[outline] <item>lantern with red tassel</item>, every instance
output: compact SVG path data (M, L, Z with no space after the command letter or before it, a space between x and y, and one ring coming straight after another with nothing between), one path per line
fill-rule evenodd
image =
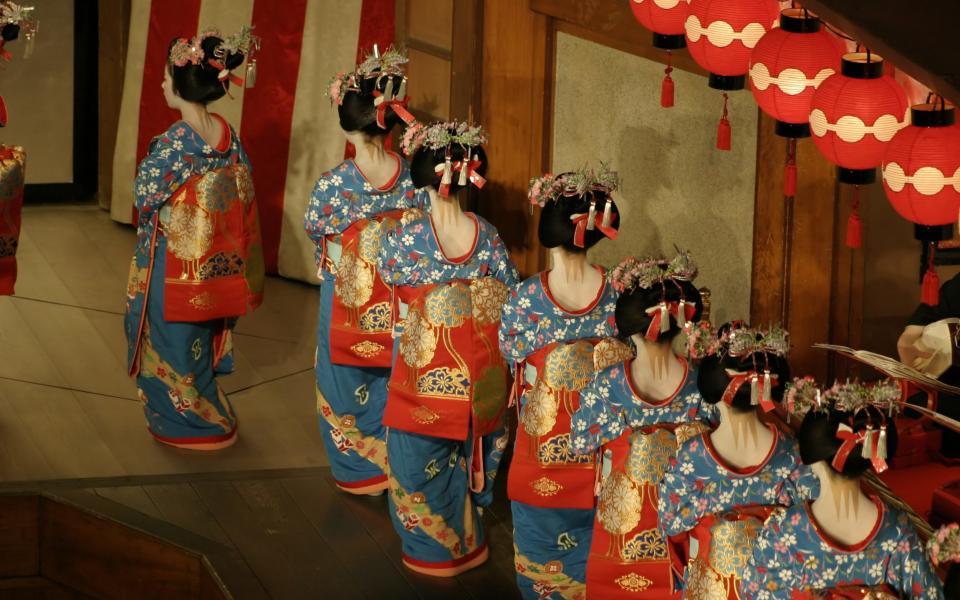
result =
M634 15L638 22L653 33L653 47L668 51L667 64L661 90L661 106L671 108L674 104L674 83L671 76L672 68L671 60L672 56L671 51L684 48L686 44L684 24L689 12L690 0L631 0L630 5Z
M823 80L837 72L843 52L842 46L822 28L819 18L804 9L786 9L780 13L780 27L772 29L761 38L751 54L749 71L752 92L760 108L776 120L776 135L788 138L786 164L784 174L784 195L789 198L796 195L796 139L810 136L808 120L813 93Z
M775 26L779 11L777 0L690 0L690 13L685 22L685 30L688 49L693 59L710 73L709 86L725 92L744 89L752 51L766 32ZM730 127L726 118L728 97L724 94L724 110L718 129L717 148L729 150Z
M883 74L883 58L868 51L847 54L842 57L840 73L829 76L818 87L811 98L809 122L813 140L819 151L829 160L837 165L838 182L860 186L874 182L876 178L876 167L881 164L887 146L897 132L908 124L908 103L902 88L889 76ZM857 192L848 224L848 242L859 242L861 224ZM859 244L847 243L855 249Z
M928 255L922 280L921 301L932 306L938 304L939 282L934 266L936 242L951 238L953 234L953 223L960 211L960 127L956 125L955 108L941 99L938 103L919 104L911 108L911 125L898 132L888 146L882 164L883 186L888 199L899 214L915 224L915 238L928 245Z

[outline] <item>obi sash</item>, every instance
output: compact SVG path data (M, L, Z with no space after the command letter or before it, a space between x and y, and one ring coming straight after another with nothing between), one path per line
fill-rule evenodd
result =
M571 442L571 417L579 407L580 391L594 379L595 372L630 357L631 351L626 345L612 339L585 338L573 341L549 344L529 356L523 364L526 383L524 395L526 399L519 421L514 454L508 475L508 495L510 499L534 506L552 508L593 509L595 502L596 465L593 454L576 455Z
M389 368L391 364L393 343L392 334L392 290L380 277L377 268L384 233L395 226L405 212L401 209L387 212L355 222L340 235L340 252L335 268L336 277L330 324L329 349L332 364Z
M0 295L13 295L17 273L16 256L21 225L21 212L23 203L25 168L25 153L20 146L0 146Z
M686 565L686 585L690 597L725 598L732 600L740 600L741 577L753 552L755 542L767 518L774 510L774 506L750 506L732 509L721 515L709 515L703 518L689 534L689 553L691 557Z
M174 195L157 215L167 240L166 263L164 278L164 318L168 321L200 322L220 318L239 317L256 308L262 302L264 274L265 270L253 184L249 170L245 165L237 163L191 177Z
M399 339L397 357L392 369L383 421L384 425L408 432L455 440L466 440L471 433L475 439L496 431L503 421L509 391L507 367L499 351L498 336L501 309L509 290L504 283L491 276L472 280L455 280L439 284L398 288L400 299L408 304Z

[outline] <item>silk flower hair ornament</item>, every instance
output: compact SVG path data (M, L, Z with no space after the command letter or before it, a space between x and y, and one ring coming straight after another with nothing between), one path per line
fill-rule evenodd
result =
M389 108L408 125L413 125L417 119L408 111L409 98L406 92L407 80L404 70L409 58L404 50L390 47L382 55L376 43L371 51L352 73L340 72L330 82L327 93L333 103L342 106L345 95L349 92L361 92L360 81L376 78L373 94L376 113L376 124L382 129L386 130L386 112ZM379 90L381 79L388 77L383 91ZM394 78L400 78L400 83L395 89Z
M619 189L620 178L617 172L612 170L602 162L598 170L589 169L585 166L575 172L555 176L550 173L531 179L528 188L528 197L531 203L531 211L534 204L543 208L547 202L557 201L562 197L581 197L590 193L590 205L587 213L579 213L571 216L571 220L575 226L573 245L584 249L586 231L600 230L608 239L617 240L618 230L612 226L613 214L613 200L611 194ZM606 198L602 215L597 212L597 194Z
M228 96L232 97L229 92L227 81L239 86L254 87L257 73L255 59L253 55L260 47L260 38L252 34L252 27L244 26L237 32L225 38L217 28L207 28L200 34L191 39L181 38L177 39L170 51L169 59L172 64L181 68L189 64L200 65L204 62L211 67L218 70L218 79L223 85ZM239 55L248 61L244 80L237 76L226 66L230 55ZM214 49L211 56L206 56L202 45L204 40L210 37L223 39Z
M790 346L788 332L780 327L772 327L764 329L748 327L743 321L736 321L720 336L709 327L698 327L688 339L688 344L693 358L702 358L707 355L739 357L753 356L754 368L747 371L738 371L734 369L725 369L726 374L730 380L721 398L728 406L732 406L735 396L743 385L749 382L751 391L751 406L759 406L765 412L769 412L775 408L772 396L772 389L780 385L778 374L770 372L765 363L762 372L757 367L757 355L761 355L766 364L770 355L784 357L788 354Z
M696 312L696 304L683 298L681 289L681 298L676 301L669 301L665 298L667 282L679 286L679 281L692 281L699 271L688 252L678 249L678 255L671 260L647 258L642 261L630 256L615 267L611 275L611 282L615 290L623 294L639 289L651 289L656 285L660 285L664 296L660 302L644 310L652 318L644 335L645 339L655 342L664 333L670 330L670 315L674 317L679 327L685 330Z
M440 122L425 126L416 122L406 130L402 139L401 145L406 155L411 156L422 147L435 151L443 149L445 153L444 162L435 165L435 173L442 175L438 192L441 197L449 197L454 171L460 172L457 183L461 188L471 184L481 190L486 183L486 179L476 170L483 164L472 150L487 143L487 133L478 125L470 125L463 121ZM455 145L463 148L463 159L453 160L452 150Z

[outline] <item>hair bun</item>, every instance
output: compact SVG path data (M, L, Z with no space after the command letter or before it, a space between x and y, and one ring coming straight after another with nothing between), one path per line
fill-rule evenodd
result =
M4 25L0 34L4 42L8 42L16 40L18 38L20 30L20 25L15 23L9 23Z
M245 58L244 54L239 51L233 52L227 54L225 62L226 68L232 70L237 68L242 65Z

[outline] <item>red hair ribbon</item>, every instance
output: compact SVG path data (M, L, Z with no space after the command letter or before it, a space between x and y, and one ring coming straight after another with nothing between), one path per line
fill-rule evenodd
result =
M225 64L215 59L209 59L207 64L219 70L218 79L222 82L229 79L231 83L239 86L243 84L243 79L236 75L226 68Z
M9 62L12 58L10 51L6 50L5 47L6 40L0 39L0 57Z
M396 114L408 125L412 124L416 119L407 109L409 98L408 96L401 99L388 99L381 91L377 90L373 93L375 99L374 104L376 108L376 122L381 129L386 129L385 117L387 107L391 107Z
M576 227L574 238L574 245L580 248L585 248L585 233L588 227L589 221L589 213L583 213L572 219ZM607 237L612 240L617 240L618 231L612 227L603 225L603 214L599 212L594 212L594 226L599 230Z
M765 370L762 376L757 371L740 372L727 369L726 373L731 379L726 388L721 400L728 405L732 405L735 396L741 387L749 381L751 385L751 404L760 406L764 412L769 412L776 407L772 399L772 389L779 385L778 375Z
M863 446L862 455L870 460L876 473L880 474L887 470L885 442L885 428L875 430L871 426L860 432L854 432L850 426L841 423L836 435L837 439L844 441L831 462L832 467L839 472L842 472L849 457L858 444Z
M452 178L452 172L459 170L461 173L458 184L465 187L468 181L480 190L485 186L486 179L475 170L482 165L481 161L474 159L465 164L464 161L457 161L438 163L434 169L436 173L443 173L440 189L438 191L441 197L448 197ZM448 163L451 173L446 172Z
M658 341L660 333L665 333L669 328L669 316L673 315L677 322L678 326L682 328L686 323L692 319L696 311L696 304L681 299L680 301L662 302L645 310L646 314L651 316L651 322L645 334L645 338L650 341Z

